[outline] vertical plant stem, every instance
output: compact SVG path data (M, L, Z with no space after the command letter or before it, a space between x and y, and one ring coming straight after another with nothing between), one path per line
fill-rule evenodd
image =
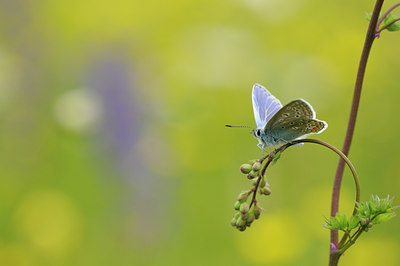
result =
M357 115L360 99L363 81L368 58L372 44L375 38L375 31L378 19L384 0L377 0L374 8L366 36L360 61L354 90L353 99L348 125L342 151L347 156L348 156L353 136ZM341 158L340 158L337 168L334 181L331 205L331 216L335 217L339 209L339 199L340 189L345 163ZM337 265L339 253L330 251L330 265ZM331 230L331 241L337 248L338 242L338 230Z

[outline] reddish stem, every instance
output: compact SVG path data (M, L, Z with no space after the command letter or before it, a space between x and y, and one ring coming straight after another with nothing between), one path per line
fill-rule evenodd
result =
M372 15L366 37L360 61L355 85L352 105L347 129L342 151L347 156L348 156L353 136L357 115L360 99L364 76L368 58L375 36L377 23L380 11L382 7L384 0L377 0ZM340 159L337 168L332 193L331 212L331 216L335 217L339 209L339 199L340 189L345 163L342 159ZM330 265L336 265L338 261L338 256L341 256L337 252L331 251L330 256ZM331 241L337 248L338 244L338 234L337 230L331 230Z

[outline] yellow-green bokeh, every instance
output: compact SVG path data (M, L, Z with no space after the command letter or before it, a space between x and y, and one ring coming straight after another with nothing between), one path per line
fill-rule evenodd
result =
M239 232L230 226L234 203L240 191L251 185L238 170L242 163L261 156L256 140L244 129L227 129L224 124L254 125L250 88L256 82L265 85L283 104L302 97L312 104L320 119L328 122L330 128L316 137L340 148L344 138L358 64L368 23L364 16L373 9L374 1L260 0L182 1L138 1L118 0L112 1L0 0L0 185L0 265L327 265L330 233L322 226L325 216L329 216L331 190L338 157L330 151L314 145L288 149L268 172L273 195L259 200L266 212L246 232ZM400 190L397 121L400 77L400 33L383 32L373 46L367 69L356 128L350 156L360 176L363 200L367 200L371 194L399 196ZM399 250L400 246L399 219L395 218L363 235L357 244L346 252L340 265L400 265ZM350 172L346 169L341 190L341 211L348 214L352 211L355 194ZM386 1L385 10L396 2Z

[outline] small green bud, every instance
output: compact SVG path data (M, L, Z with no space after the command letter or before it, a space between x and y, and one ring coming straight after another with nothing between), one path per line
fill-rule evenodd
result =
M252 179L252 185L255 186L256 186L257 182L257 179Z
M240 166L240 171L244 174L248 174L252 169L252 165L248 164L244 164Z
M241 216L243 220L247 220L248 216L248 213L245 213L241 215Z
M272 191L271 190L271 189L266 186L266 187L261 188L260 190L260 194L266 195L270 195Z
M232 218L230 222L232 226L234 226L235 228L237 221L237 219L233 218Z
M248 179L252 179L258 176L258 172L257 172L253 170L251 170L247 176Z
M259 184L260 188L264 188L266 185L267 184L264 178L260 181L260 186Z
M259 219L259 218L261 214L261 208L257 205L256 204L253 211L255 218L255 219Z
M252 167L253 171L259 171L261 168L261 163L259 162L255 162Z
M255 220L255 216L254 211L253 212L249 212L248 216L246 220L246 225L248 225L248 226Z
M235 219L238 219L240 216L240 212L236 212L234 216Z
M241 202L240 201L236 201L234 205L234 209L237 210L241 209L240 208Z
M248 163L252 165L256 162L258 161L255 159L251 160L249 160Z
M368 224L369 223L369 219L362 219L361 221L361 225L364 226Z
M245 226L246 222L245 219L244 221L241 217L237 219L236 223L236 227L239 227L237 228Z
M242 202L246 201L249 195L249 191L245 191L241 193L240 193L238 197L238 201L242 203Z
M249 210L249 205L247 203L243 203L240 207L240 212L243 214L247 213Z

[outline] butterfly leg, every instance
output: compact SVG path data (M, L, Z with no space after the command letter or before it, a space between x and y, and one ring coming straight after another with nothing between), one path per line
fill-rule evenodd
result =
M256 145L258 146L256 147L259 147L262 151L262 155L263 157L264 147L265 144L260 143Z

